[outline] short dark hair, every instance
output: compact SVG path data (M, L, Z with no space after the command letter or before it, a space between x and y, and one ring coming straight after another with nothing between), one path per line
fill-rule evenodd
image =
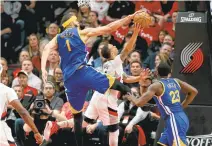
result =
M103 44L105 45L101 48L101 52L102 56L106 59L108 59L112 56L111 55L109 48L109 44Z
M159 76L163 77L167 77L170 72L171 74L171 66L167 64L169 63L165 62L161 62L157 68L157 69Z
M130 64L130 68L133 63L138 63L142 69L142 63L141 62L137 60L133 60Z

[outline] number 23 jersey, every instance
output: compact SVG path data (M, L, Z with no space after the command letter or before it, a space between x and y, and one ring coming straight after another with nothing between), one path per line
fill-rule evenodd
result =
M180 98L180 92L181 88L179 84L176 80L172 78L167 78L169 79L160 79L159 83L160 82L162 84L163 88L163 92L161 96L155 96L153 97L160 111L161 115L164 118L162 119L166 119L169 115L180 112L183 112L183 109L181 105Z

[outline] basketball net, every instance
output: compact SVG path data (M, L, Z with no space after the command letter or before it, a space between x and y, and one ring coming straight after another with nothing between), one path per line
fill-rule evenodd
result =
M90 0L78 0L78 7L85 6L90 7Z

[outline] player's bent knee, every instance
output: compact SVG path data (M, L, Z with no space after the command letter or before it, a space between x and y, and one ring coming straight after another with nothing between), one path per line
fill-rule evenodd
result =
M109 132L114 132L118 130L119 129L119 125L117 124L113 124L115 125L109 125L107 129Z
M92 119L89 118L85 116L84 119L84 121L90 124L92 124L96 123L96 120Z

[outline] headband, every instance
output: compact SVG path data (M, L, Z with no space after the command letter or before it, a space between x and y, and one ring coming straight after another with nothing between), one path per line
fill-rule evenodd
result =
M77 17L75 16L73 16L70 18L61 25L65 28L72 22L73 22L77 20Z

